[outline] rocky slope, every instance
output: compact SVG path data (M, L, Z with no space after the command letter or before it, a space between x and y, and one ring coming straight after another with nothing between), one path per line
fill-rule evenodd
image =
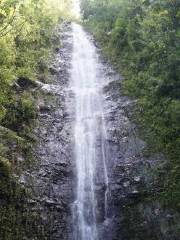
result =
M167 163L163 155L154 155L146 151L148 147L144 141L139 137L138 128L133 121L133 111L136 101L124 96L121 90L121 85L123 78L116 73L116 71L111 68L107 62L101 59L102 63L102 72L107 83L104 89L106 119L109 151L109 156L108 169L110 181L109 185L109 219L107 224L112 227L105 231L104 239L122 240L158 240L178 240L180 237L179 226L180 218L178 213L163 207L160 202L156 200L156 196L159 190L160 186L157 181L155 172L157 167Z
M41 93L38 97L39 118L38 123L34 131L38 141L38 145L35 151L36 164L21 175L20 182L23 187L31 194L26 205L26 210L22 214L26 214L26 221L20 224L25 224L25 235L20 239L38 240L42 239L55 240L67 240L72 238L72 213L71 208L74 198L74 192L76 187L75 166L73 151L73 145L74 97L69 86L72 48L72 39L71 24L65 24L58 29L58 33L61 37L61 48L56 50L55 57L49 69L50 73L49 84L43 84L37 83L38 88ZM99 64L102 74L100 77L104 85L103 89L105 118L107 130L108 162L107 161L109 179L108 196L108 210L107 217L103 224L101 231L101 239L114 240L178 240L180 236L178 232L179 226L179 216L172 211L163 208L159 202L155 201L153 197L158 190L153 174L155 167L163 161L163 157L160 155L145 157L144 152L146 148L145 142L138 137L137 130L137 126L133 123L132 116L135 101L125 97L121 91L121 83L123 79L115 72L103 58L100 49L96 48L99 53ZM101 193L99 201L101 203ZM100 212L103 204L99 208ZM99 221L104 221L101 217Z
M48 84L39 84L39 86L41 93L38 100L39 116L38 125L35 130L35 134L38 139L38 146L35 153L37 161L37 164L31 169L25 172L21 177L20 182L25 185L25 187L29 189L31 196L28 202L28 210L31 215L37 215L36 222L38 226L38 231L34 233L30 233L30 239L68 239L69 231L69 225L71 214L71 203L73 199L73 187L72 142L72 120L70 117L70 110L67 106L71 105L71 101L68 90L70 62L72 49L71 26L67 23L57 29L61 39L61 48L56 50L55 57L49 69L50 73L49 79L50 83ZM31 231L33 227L27 226L27 231Z

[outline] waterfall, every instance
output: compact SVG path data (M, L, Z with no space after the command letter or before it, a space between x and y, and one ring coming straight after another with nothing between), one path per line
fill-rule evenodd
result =
M105 141L106 137L106 133L105 122L103 112L102 84L100 78L98 78L98 65L96 49L90 40L88 35L79 25L74 23L72 27L73 29L73 50L71 75L72 81L72 90L74 91L75 99L75 120L74 124L75 146L75 155L77 174L77 181L76 200L73 206L73 213L74 225L73 240L96 240L100 239L98 235L97 210L97 201L96 186L99 180L104 186L104 219L107 212L107 202L108 176L106 164L106 154L107 150Z

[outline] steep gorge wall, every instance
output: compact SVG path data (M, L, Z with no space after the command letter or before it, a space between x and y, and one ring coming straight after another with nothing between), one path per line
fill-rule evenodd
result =
M72 238L72 220L71 205L74 199L74 193L76 186L75 167L73 147L74 97L69 87L70 74L69 74L72 50L72 39L71 24L66 24L58 29L58 36L61 35L61 48L56 49L55 57L49 69L50 72L48 84L40 84L38 87L41 93L37 99L39 112L37 125L34 130L38 144L34 154L36 161L27 171L27 167L21 175L19 182L22 189L29 193L28 198L23 197L24 192L20 191L22 198L17 196L17 203L8 209L9 214L12 210L12 215L15 220L12 226L6 213L7 226L3 222L6 233L2 239L8 240L13 238L13 240L28 239L67 240ZM122 77L116 73L102 56L101 50L97 49L99 52L99 62L102 74L101 79L104 79L104 92L103 93L105 101L104 111L107 130L107 139L109 148L108 173L109 177L108 210L108 218L102 229L102 239L112 240L158 240L179 240L179 215L173 211L163 208L161 204L153 199L153 195L158 191L153 174L154 169L163 159L161 155L151 156L145 157L144 152L146 145L138 136L136 126L132 120L132 114L135 102L126 97L119 89L121 89ZM8 235L8 230L12 233Z
M72 148L72 139L71 120L68 112L72 110L67 107L72 102L68 102L69 94L67 90L69 82L69 72L72 49L71 26L67 23L58 26L54 34L55 39L62 42L56 45L55 52L49 70L48 84L33 82L32 86L28 86L28 91L32 91L35 96L36 100L38 115L37 119L31 129L33 136L37 141L32 145L27 145L27 155L21 154L19 146L24 146L21 138L15 137L12 142L13 132L4 130L6 135L3 141L6 141L8 133L9 139L9 155L14 157L16 163L14 164L15 168L11 177L1 176L1 180L7 181L1 187L0 203L1 201L1 216L0 239L4 240L39 239L69 239L69 229L71 210L71 202L73 198L73 191L72 187L73 183ZM5 193L8 192L7 199Z

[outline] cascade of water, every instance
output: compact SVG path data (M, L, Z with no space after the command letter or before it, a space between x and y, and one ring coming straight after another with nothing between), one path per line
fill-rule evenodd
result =
M82 27L76 24L73 24L73 52L71 76L72 80L72 86L75 96L75 110L76 114L74 132L75 130L75 153L77 172L77 192L76 201L73 207L73 216L75 229L73 235L73 240L98 240L97 217L97 206L96 187L95 180L97 172L97 157L101 155L101 164L103 171L100 175L103 175L103 179L106 190L105 195L105 212L107 212L107 202L108 176L106 164L106 147L105 142L106 134L105 123L103 113L101 89L101 83L98 82L97 73L97 57L95 48L89 39L87 34L83 31ZM101 137L101 153L97 154L97 140Z

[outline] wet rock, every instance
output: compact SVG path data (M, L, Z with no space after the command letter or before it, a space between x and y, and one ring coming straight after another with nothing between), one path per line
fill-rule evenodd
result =
M14 82L12 88L16 91L20 91L21 89L20 85L16 82Z
M56 47L55 50L57 53L61 50L60 49L59 47Z
M168 221L169 211L165 210L161 204L148 199L152 199L152 195L158 191L152 174L158 165L165 161L163 155L153 155L150 157L145 157L143 152L146 147L146 143L141 139L139 138L136 125L132 121L133 109L136 104L136 100L132 100L122 94L121 89L120 91L122 78L116 76L113 70L109 70L108 64L104 61L103 64L107 66L103 68L102 73L103 75L105 73L108 78L107 83L104 88L105 110L105 116L107 124L107 139L109 146L110 156L111 156L107 164L108 166L109 182L109 206L111 206L111 215L112 226L111 224L113 234L110 238L106 238L106 236L102 239L107 239L120 240L118 239L135 240L145 239L148 240L175 240L180 239L177 232L177 223L173 222L176 217L175 211L170 218L171 225ZM178 216L178 221L180 221L180 216Z
M53 106L49 105L39 105L39 110L41 113L45 113L50 111L53 110Z
M65 104L68 100L68 93L66 89L66 84L68 84L69 75L68 71L69 65L64 63L71 60L71 53L72 43L71 34L67 33L71 30L70 26L66 25L66 29L58 29L56 32L62 36L61 44L62 48L56 49L55 58L49 69L51 75L52 83L46 84L39 82L36 83L36 87L40 90L44 99L40 98L38 103L39 113L39 119L38 128L34 131L38 138L38 145L36 150L37 162L37 166L22 175L20 181L31 192L31 196L28 201L28 212L34 212L38 217L37 228L41 229L45 228L43 239L62 240L67 240L69 233L70 217L71 211L70 207L73 200L73 177L72 155L71 138L72 140L71 119L67 123L65 119L69 114ZM59 75L61 70L61 79ZM48 104L46 99L48 95Z
M124 188L125 187L129 187L130 186L130 182L128 181L127 181L123 183Z
M52 75L56 75L58 73L57 69L51 66L49 69L49 70Z
M140 176L136 176L135 178L134 176L134 181L138 183L141 181L141 177Z
M36 88L37 86L36 81L34 81L30 79L24 77L20 77L17 81L16 83L17 83L19 87L23 90L30 88Z

